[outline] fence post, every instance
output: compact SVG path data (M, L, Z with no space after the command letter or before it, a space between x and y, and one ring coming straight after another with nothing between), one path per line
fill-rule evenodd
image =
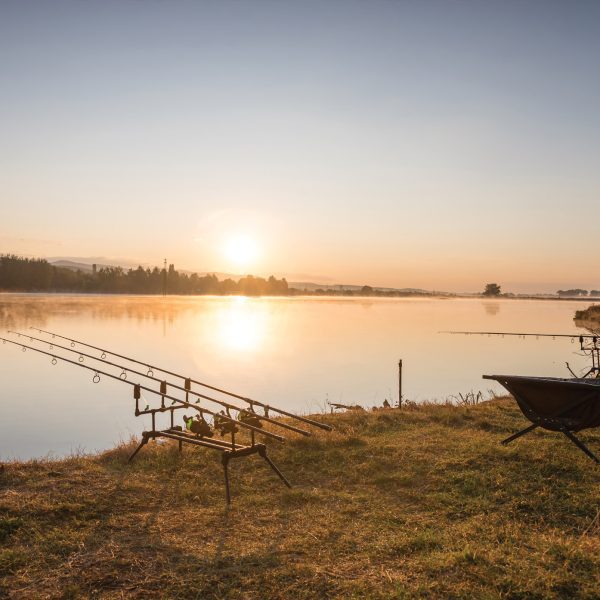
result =
M400 409L402 406L402 359L400 359L398 365L398 391L399 395L398 406Z

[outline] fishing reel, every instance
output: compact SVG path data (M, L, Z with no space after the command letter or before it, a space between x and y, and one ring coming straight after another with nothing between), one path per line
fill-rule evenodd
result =
M219 431L220 435L223 436L227 434L236 434L239 430L234 421L230 420L232 418L223 411L219 413L214 413L214 428Z
M240 422L250 426L258 428L262 428L263 426L261 419L252 410L246 409L241 409L238 414L237 418Z
M184 415L183 419L185 423L187 430L195 434L200 437L213 437L214 433L208 422L200 415L196 415L196 417L189 417Z

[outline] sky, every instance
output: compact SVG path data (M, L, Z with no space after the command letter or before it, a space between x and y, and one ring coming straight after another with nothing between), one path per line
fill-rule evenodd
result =
M454 291L479 291L491 280L514 292L542 292L573 287L600 289L596 249L600 183L600 2L567 1L307 1L60 1L0 0L0 252L34 256L104 257L160 265L165 257L181 269L286 276L295 279Z

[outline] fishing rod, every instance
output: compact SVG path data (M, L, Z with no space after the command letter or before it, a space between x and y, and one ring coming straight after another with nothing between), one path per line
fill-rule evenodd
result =
M142 390L151 394L160 395L163 400L166 399L171 400L173 404L178 403L183 406L191 408L203 413L209 414L218 420L222 420L232 423L250 431L256 433L269 437L283 443L286 439L279 435L248 424L233 418L225 414L217 413L211 410L170 395L162 391L157 391L141 384L126 380L121 377L82 363L31 346L2 337L0 337L3 343L9 343L20 347L24 350L29 349L35 352L49 356L53 359L53 365L55 360L59 360L94 372L95 374L93 381L97 384L100 380L100 375L134 386L134 392L137 396L136 390ZM164 412L171 409L170 407L162 407L157 411Z
M508 336L515 336L524 339L527 337L534 337L537 339L541 337L562 338L569 338L573 344L578 339L582 354L591 358L592 364L591 368L582 376L577 376L570 367L568 362L565 363L567 368L574 377L580 379L585 378L596 373L595 377L600 377L600 347L598 343L600 340L600 336L596 334L564 334L525 332L472 331L441 331L438 333L466 335L476 335L499 336L503 337Z
M579 334L559 334L541 333L519 332L498 332L476 331L440 331L437 333L450 334L477 335L489 335L512 336L516 336L523 337L527 336L542 337L550 337L554 338L559 337L569 338L582 340L587 339L597 340L600 336L587 334L583 335Z
M150 374L138 371L127 366L94 356L60 344L52 343L47 340L19 332L8 330L8 333L22 337L28 338L31 342L36 341L44 344L48 344L50 350L56 348L79 355L79 363L83 362L84 357L121 369L122 371L119 377L122 380L126 379L128 372L148 379L157 382L162 385L168 383ZM172 388L185 392L187 397L188 393L194 396L214 402L228 409L235 410L242 413L248 412L255 418L270 423L274 425L306 436L311 436L310 432L280 421L248 411L241 407L235 405L191 390L185 387L169 382L168 385Z
M273 411L284 416L290 417L322 429L332 432L333 428L329 425L268 405L257 400L246 397L208 384L162 368L106 349L86 343L82 341L64 336L57 333L48 331L35 327L29 328L41 333L69 341L73 347L77 344L99 351L103 359L109 354L116 357L141 365L148 368L148 374L153 374L154 371L159 371L168 375L179 378L212 390L238 399L248 403L251 407L254 405L264 408L266 412Z

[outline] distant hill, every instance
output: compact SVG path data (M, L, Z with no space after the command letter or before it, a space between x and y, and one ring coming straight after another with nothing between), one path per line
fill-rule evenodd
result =
M75 271L92 272L93 268L92 264L82 263L66 260L59 260L57 261L50 262L53 266L63 268L69 269ZM97 264L97 268L106 267L110 265L103 265Z
M46 259L53 266L65 268L76 271L79 270L83 272L92 272L92 264L96 264L98 269L105 267L115 267L119 266L125 269L133 268L137 268L138 264L127 260L119 260L121 259L112 260L105 257L92 257L88 258L70 257L50 257Z
M92 272L93 268L93 264L96 264L97 269L120 266L124 269L137 268L141 264L123 260L118 260L112 261L106 258L98 257L97 261L93 258L85 259L57 258L47 258L48 261L52 266L66 268L75 271L79 270L83 272ZM208 271L197 271L178 269L180 273L191 275L192 273L196 273L200 276L215 274L220 281L228 278L237 281L245 275ZM162 269L162 265L152 265L141 263L142 268L153 268L157 266Z

